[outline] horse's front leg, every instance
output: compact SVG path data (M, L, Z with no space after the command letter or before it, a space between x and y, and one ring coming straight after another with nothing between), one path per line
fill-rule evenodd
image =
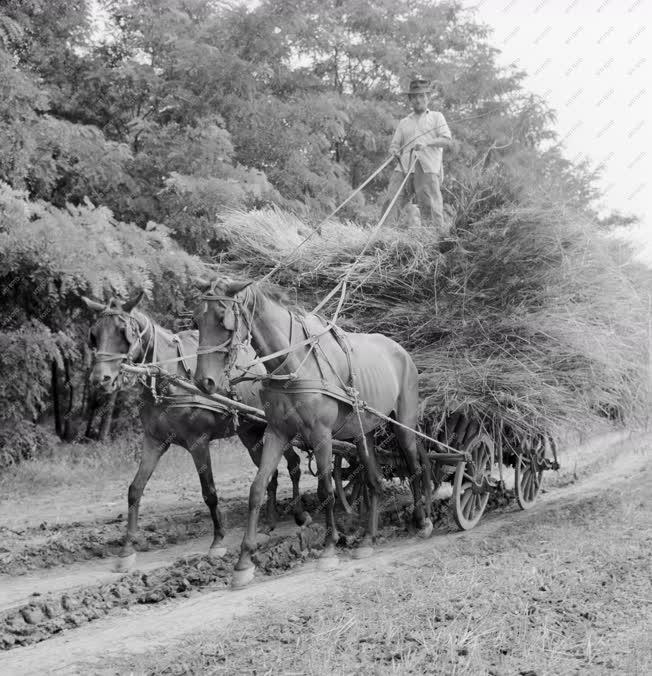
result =
M133 545L137 538L139 511L140 502L144 489L160 459L170 446L170 442L166 441L160 443L145 432L143 452L137 472L128 490L128 519L127 532L121 553L115 567L118 572L127 571L134 565L136 558L136 552Z
M263 444L263 438L265 427L256 426L251 428L241 425L238 435L241 441L246 447L253 462L259 468L261 463ZM266 520L269 531L274 530L277 524L278 518L278 511L276 501L276 496L278 481L278 474L276 470L272 475L267 488L267 497Z
M252 558L257 546L257 530L259 514L267 486L274 471L276 470L284 450L289 441L287 436L267 425L264 436L262 456L259 468L250 489L248 519L246 532L242 543L240 557L235 567L232 585L236 587L240 587L245 585L253 579L255 567Z

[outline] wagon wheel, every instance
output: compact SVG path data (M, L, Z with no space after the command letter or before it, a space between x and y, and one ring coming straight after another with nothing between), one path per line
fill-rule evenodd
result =
M548 442L544 437L538 436L532 444L528 444L518 456L515 469L515 493L518 504L523 510L530 508L535 502L541 488L543 472L547 465L545 456Z
M474 527L482 517L488 501L491 487L490 477L493 466L494 449L492 440L485 434L479 434L468 440L462 449L471 455L469 462L462 461L457 464L453 485L452 508L455 521L461 530L468 530Z
M360 512L359 505L368 501L368 492L363 465L353 458L338 453L334 455L333 476L335 484L335 489L339 500L345 511L349 514L355 514Z

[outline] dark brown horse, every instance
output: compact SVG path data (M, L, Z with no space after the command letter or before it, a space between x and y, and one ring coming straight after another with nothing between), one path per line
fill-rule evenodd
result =
M159 377L155 382L143 382L139 412L144 432L144 446L139 466L128 492L128 521L126 537L118 567L125 570L134 564L136 556L134 542L137 536L139 505L145 486L162 456L172 443L182 446L190 452L199 476L203 498L209 508L214 528L214 537L209 552L212 557L222 557L226 551L222 544L224 530L214 483L209 446L211 440L231 437L237 434L256 465L260 464L265 425L241 420L236 431L232 415L210 408L210 403L203 404L185 390ZM126 360L147 364L159 362L168 373L192 380L195 369L198 338L198 331L185 331L175 334L163 329L142 312L133 309L143 294L121 305L115 298L106 305L83 297L86 306L101 314L90 330L89 342L96 352L91 375L92 384L108 394L119 386L121 364ZM304 511L299 491L300 459L289 445L284 452L293 486L293 504L296 523L304 526L311 517ZM259 385L244 383L235 388L239 399L250 406L260 407ZM276 522L276 495L277 479L275 475L269 485L267 519L272 529ZM249 361L256 355L252 352L238 356L240 360Z
M255 285L229 283L217 279L203 297L204 303L196 318L200 333L196 381L207 393L226 388L229 353L223 345L246 345L250 342L268 372L261 393L267 421L261 464L250 490L248 527L234 574L234 586L244 585L253 578L254 566L251 558L256 546L257 521L266 486L277 466L284 448L295 435L300 435L315 455L318 469L318 496L325 509L326 527L325 547L319 566L325 570L338 564L335 551L338 535L333 513L334 497L332 481L332 439L356 440L360 459L365 469L370 495L369 521L366 534L358 551L359 556L370 555L376 536L379 497L382 487L373 445L373 431L383 421L363 408L351 405L354 396L384 415L394 414L394 432L410 474L409 479L413 494L415 519L420 537L427 537L433 531L429 516L431 483L429 463L416 443L418 401L417 370L408 353L394 341L379 334L357 334L341 331L316 315L291 312Z

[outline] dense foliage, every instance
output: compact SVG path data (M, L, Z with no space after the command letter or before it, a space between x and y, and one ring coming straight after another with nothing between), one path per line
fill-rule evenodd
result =
M455 1L416 0L263 0L257 4L188 0L6 0L0 9L0 283L0 338L3 380L0 401L4 418L34 422L53 413L60 436L75 436L73 421L83 407L86 320L78 295L126 294L134 287L143 286L157 318L168 324L183 307L191 277L231 246L220 225L227 210L278 205L314 224L364 180L383 159L396 122L407 110L399 91L416 71L436 81L434 105L445 113L457 143L446 156L445 201L459 229L510 205L563 206L591 217L595 175L589 166L565 160L552 128L554 112L522 88L523 72L499 69L486 29ZM361 225L376 221L390 172L385 172L345 208L343 215Z

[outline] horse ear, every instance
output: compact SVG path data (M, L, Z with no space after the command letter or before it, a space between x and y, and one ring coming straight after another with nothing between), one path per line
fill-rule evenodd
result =
M104 310L106 306L102 303L100 303L84 296L80 296L85 305L91 310L97 312Z
M243 282L232 282L227 285L226 290L226 296L232 297L236 295L252 284L253 284L253 280L249 281Z
M137 293L124 303L122 305L122 310L128 313L139 303L142 298L144 294L144 290L140 289Z
M196 287L199 291L204 292L208 291L211 287L212 283L211 281L200 277L198 277L193 280Z

